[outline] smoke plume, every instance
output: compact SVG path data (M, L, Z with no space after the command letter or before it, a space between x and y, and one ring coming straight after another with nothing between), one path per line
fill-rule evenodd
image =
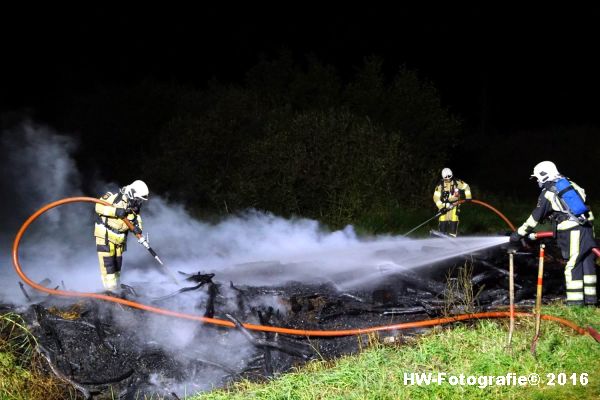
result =
M188 273L214 273L216 282L232 282L238 285L281 285L290 281L309 283L329 282L344 290L361 287L385 278L395 272L427 265L506 242L506 238L486 237L451 240L440 238L418 240L389 236L359 238L351 226L333 232L326 229L316 221L302 218L286 219L267 213L250 210L215 223L208 223L194 219L181 205L172 204L153 194L150 184L150 199L142 210L145 232L150 232L149 241L169 269L182 278L176 271ZM5 204L0 210L3 223L0 232L1 267L0 301L7 303L24 303L25 299L18 286L18 278L13 270L10 255L12 241L21 223L30 215L45 204L67 197L80 196L99 197L107 191L114 192L130 182L109 183L97 182L90 187L97 187L96 193L84 193L74 158L77 150L77 142L48 128L27 122L12 130L0 132L2 191ZM93 235L94 213L92 203L65 205L51 210L35 221L22 240L19 255L25 273L38 283L47 278L52 286L61 285L70 290L97 292L102 291ZM162 296L179 289L163 272L154 259L130 236L122 273L122 281L142 290L148 296ZM149 317L141 341L154 342L174 354L191 342L197 333L197 324L176 320L165 324L164 317ZM250 348L237 332L228 336L228 354L215 354L215 346L207 346L203 357L217 359L230 366L239 365L250 352ZM160 305L174 310L198 314L195 306L205 295L199 292L182 294ZM234 295L224 288L221 294L226 300Z

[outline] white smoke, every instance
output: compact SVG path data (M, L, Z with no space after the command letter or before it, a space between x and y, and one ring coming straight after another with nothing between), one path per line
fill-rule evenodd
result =
M40 205L52 199L57 199L64 194L79 195L80 179L74 161L71 156L77 148L77 143L71 138L59 135L45 127L37 126L29 122L13 130L3 133L1 141L5 158L2 162L5 170L3 176L13 188L12 195L16 196L23 211L31 212L36 205Z
M290 280L309 282L331 279L345 288L362 283L351 278L344 279L344 274L361 271L365 282L378 276L372 272L397 268L410 269L507 242L505 237L461 238L457 241L438 238L415 240L402 237L382 236L371 238L358 238L352 226L333 232L324 229L317 221L299 218L288 220L270 214L250 210L240 215L231 216L213 225L194 219L182 206L169 203L153 194L142 212L145 232L150 232L150 243L171 271L215 273L215 280L232 281L237 284L260 285L281 285ZM11 189L5 196L16 200L12 206L3 209L3 220L14 222L2 225L3 253L10 254L8 244L16 232L20 222L41 206L61 198L85 195L80 188L81 177L76 168L73 156L77 146L71 138L60 135L50 129L26 123L19 128L2 134L2 145L7 151L5 159L10 167L5 169L3 178L9 181ZM87 203L64 205L49 211L36 220L23 238L19 254L24 269L37 280L49 278L56 284L62 281L70 289L97 291L101 288L93 238L93 205ZM124 258L123 281L161 283L161 289L176 289L153 258L138 244L131 234ZM116 191L124 185L97 183L98 192L86 195L97 198L107 191ZM5 284L17 285L4 279Z
M431 264L508 242L508 237L468 237L456 239L436 238L416 240L398 236L358 237L352 226L333 232L325 230L317 221L306 219L285 219L266 213L250 210L241 215L232 216L216 224L208 224L191 218L182 207L171 205L159 198L154 198L149 202L145 215L146 226L152 232L151 245L159 249L162 258L170 269L190 273L201 272L205 273L212 272L217 280L246 285L282 285L290 281L310 283L329 281L343 290L383 279L382 268L389 272L406 270ZM154 265L147 255L140 254L135 263ZM134 280L148 280L143 275L147 269L138 268ZM164 277L165 285L169 280Z
M71 138L57 134L48 128L27 122L9 131L2 132L0 138L1 149L0 153L3 196L6 203L1 209L0 213L3 223L0 231L2 258L2 268L0 272L2 279L2 302L17 302L25 298L18 288L10 257L10 248L19 227L29 215L45 204L67 196L81 196L80 179L72 155L78 144ZM89 264L88 253L81 251L89 240L89 235L84 234L89 216L89 211L82 205L75 204L50 210L35 222L27 233L19 253L22 263L28 266L27 272L37 281L50 277L56 285L72 272L83 288L92 288L80 274L79 264ZM67 274L55 275L49 273L51 268L58 267L66 273L69 266L77 266Z
M369 238L358 237L351 225L334 233L325 229L316 221L302 218L288 220L274 215L250 210L240 215L228 217L217 223L211 224L194 219L182 206L170 203L151 193L150 199L142 211L145 232L150 232L150 243L170 270L182 279L176 271L191 273L215 273L214 281L242 285L283 285L290 280L308 283L330 282L342 289L351 289L383 279L395 272L426 265L507 242L507 238L487 237L477 238L413 240L401 237L384 236ZM107 191L115 191L129 182L96 184L97 193L82 193L81 178L74 161L77 144L72 138L61 135L46 127L24 122L20 127L1 133L3 196L9 203L2 208L0 284L0 301L13 304L26 301L18 286L18 276L13 272L10 251L13 238L23 220L45 204L67 197L80 196L98 197ZM27 275L39 282L45 278L52 280L51 286L63 285L70 290L97 292L102 291L93 235L94 214L92 204L67 204L51 210L39 218L24 235L19 252L20 262ZM128 250L124 255L122 281L151 296L161 296L181 288L170 281L153 258L130 236ZM140 338L149 342L154 341L174 354L193 341L199 324L175 320L165 323L165 317L148 317L147 325ZM218 359L227 365L238 365L252 350L237 332L228 335L228 356L208 346L204 357ZM179 295L159 305L179 311L198 314L197 304L202 302L206 295L197 291ZM233 303L233 293L223 284L220 296ZM190 287L195 283L180 281ZM269 303L278 306L276 300Z

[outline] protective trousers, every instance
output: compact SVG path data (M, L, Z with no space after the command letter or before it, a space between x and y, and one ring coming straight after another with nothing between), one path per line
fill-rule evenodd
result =
M112 291L116 291L119 286L120 273L122 264L122 255L124 251L124 244L116 244L111 242L104 238L96 237L96 243L102 282L105 290Z
M458 211L457 207L454 208L445 214L444 214L439 217L439 232L455 237L457 236L458 224L459 224Z
M593 228L590 226L579 226L568 230L558 231L558 244L561 250L563 258L568 259L565 269L566 297L567 305L595 305L597 301L597 277L595 267L595 255L591 250L596 244L593 234Z

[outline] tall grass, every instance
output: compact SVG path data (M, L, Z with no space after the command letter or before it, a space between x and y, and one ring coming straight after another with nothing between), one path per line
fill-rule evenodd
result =
M35 350L38 342L28 329L26 324L22 317L14 313L0 314L0 399L23 400L34 400L38 399L49 400L59 400L75 398L75 393L60 381L46 373L43 362Z
M507 320L483 320L468 324L458 324L451 329L436 328L429 334L408 343L391 345L375 344L357 356L343 357L335 362L315 361L291 373L263 384L242 381L225 390L221 390L194 397L196 400L244 399L427 399L499 399L599 399L600 392L600 345L590 337L578 335L569 329L554 323L544 321L536 355L531 355L530 346L535 326L532 319L519 319L511 347L506 349ZM542 379L541 385L518 385L504 386L452 385L448 383L425 385L409 385L404 382L404 373L439 373L458 376L505 376L510 372L520 375L538 374ZM565 317L583 325L600 323L600 310L596 308L567 308L560 305L545 307L544 312ZM563 386L555 380L555 385L548 384L550 374L577 374L576 385L569 379ZM588 374L587 385L581 385L583 372Z
M446 318L455 314L472 313L476 312L476 299L479 294L474 292L474 288L472 282L473 264L467 261L461 266L449 270L446 276L446 288L444 292L444 304L442 312Z

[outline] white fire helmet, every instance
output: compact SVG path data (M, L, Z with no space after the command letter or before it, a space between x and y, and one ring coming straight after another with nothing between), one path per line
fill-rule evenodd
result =
M558 178L560 175L555 164L550 161L542 161L535 166L533 170L532 178L536 178L539 184L542 185L548 181L552 181Z
M135 180L134 182L129 185L125 186L123 192L131 201L136 199L145 201L148 200L149 190L147 186L143 181L139 180Z
M452 170L449 168L445 168L441 171L441 175L444 180L448 180L452 179L453 175Z

